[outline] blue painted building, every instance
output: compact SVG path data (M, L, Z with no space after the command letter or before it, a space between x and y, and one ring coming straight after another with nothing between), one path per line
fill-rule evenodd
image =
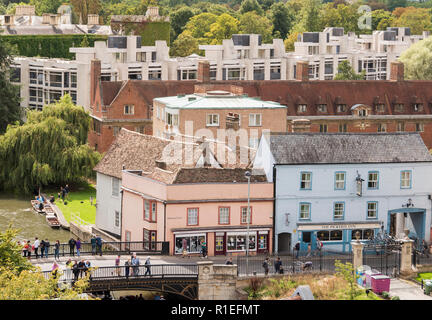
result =
M254 162L254 168L263 168L269 181L273 181L275 190L274 223L275 251L282 252L292 249L296 242L300 242L301 250L306 251L309 243L315 250L317 236L322 241L325 249L344 252L351 251L351 241L359 230L362 239L366 240L381 230L398 237L403 237L404 229L409 229L411 238L426 239L429 243L431 226L432 158L418 133L285 133L267 135L262 137Z

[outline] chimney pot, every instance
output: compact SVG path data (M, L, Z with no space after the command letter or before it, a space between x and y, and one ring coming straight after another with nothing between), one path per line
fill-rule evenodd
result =
M209 61L199 61L198 64L198 69L197 80L200 82L209 82L210 80L210 65Z
M393 81L403 81L404 79L404 65L403 63L398 61L393 61L395 62L391 62L390 76L390 80Z
M296 80L301 81L308 81L309 79L309 65L308 61L298 61L296 64Z

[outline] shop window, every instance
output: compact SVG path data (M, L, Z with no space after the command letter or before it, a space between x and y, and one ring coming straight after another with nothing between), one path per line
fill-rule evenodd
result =
M227 238L227 251L246 251L246 239L247 235L240 234L236 235L235 234L233 235L228 235ZM249 237L249 250L255 250L256 248L256 234L250 234Z
M175 253L177 254L181 254L185 248L188 253L200 253L201 251L201 244L206 241L206 238L204 234L196 234L198 235L184 236L179 236L181 235L176 236L175 241Z

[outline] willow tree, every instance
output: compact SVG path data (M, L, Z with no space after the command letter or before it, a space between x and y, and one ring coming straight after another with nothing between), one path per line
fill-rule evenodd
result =
M22 125L10 125L4 135L0 137L0 188L17 192L29 193L37 188L53 184L64 184L78 181L84 177L90 177L93 173L92 169L100 159L100 155L87 145L87 136L90 125L90 118L83 108L73 104L70 95L65 95L57 103L45 106L42 112L33 111L28 112L28 121Z

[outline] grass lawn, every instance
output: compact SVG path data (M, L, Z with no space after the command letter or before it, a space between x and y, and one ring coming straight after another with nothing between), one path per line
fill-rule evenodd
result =
M60 200L56 197L58 191L47 192L47 194L54 194L56 198L56 204L62 212L66 220L70 222L72 212L73 213L78 216L85 221L91 224L95 224L96 212L96 206L94 205L96 202L96 190L94 185L88 184L84 184L86 185L72 186L65 204ZM93 205L90 205L90 197L94 198L93 199Z
M422 278L423 280L428 279L432 279L432 273L418 273L418 275L416 279L417 281L421 282Z

